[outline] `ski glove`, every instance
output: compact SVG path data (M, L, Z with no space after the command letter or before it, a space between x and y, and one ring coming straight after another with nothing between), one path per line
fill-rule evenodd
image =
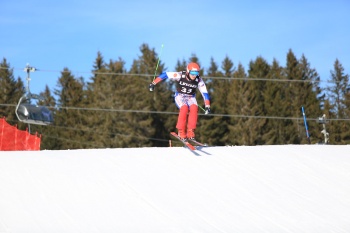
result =
M205 115L209 114L211 111L210 106L206 106L205 109Z
M152 92L154 91L155 86L152 82L150 85L149 83L149 91Z

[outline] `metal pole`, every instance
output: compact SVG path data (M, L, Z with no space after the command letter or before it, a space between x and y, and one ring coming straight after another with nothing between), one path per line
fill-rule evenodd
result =
M306 119L305 110L304 112L304 108L302 105L302 112L304 120L304 122L306 133L307 139L309 143L310 144L311 144L311 140L310 139L308 127Z

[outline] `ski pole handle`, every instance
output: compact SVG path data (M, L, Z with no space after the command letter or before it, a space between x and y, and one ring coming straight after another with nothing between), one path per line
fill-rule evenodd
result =
M204 108L199 105L197 106L203 111L205 115L209 114L211 111L209 106L208 108L208 106Z

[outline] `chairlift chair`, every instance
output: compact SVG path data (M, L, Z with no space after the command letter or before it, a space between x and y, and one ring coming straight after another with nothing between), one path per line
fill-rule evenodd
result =
M44 106L39 106L38 103L34 104L30 103L33 101L31 100L42 101L45 99L41 96L36 94L31 94L29 90L30 72L34 72L36 69L33 67L29 67L28 63L25 69L27 73L27 84L26 91L27 93L21 97L16 107L15 113L19 121L23 122L23 123L39 125L48 125L52 123L53 123L53 117L51 111Z
M44 106L42 106L31 104L31 100L34 99L38 100L42 100L42 97L37 95L31 94L27 95L25 95L21 97L16 107L16 113L18 120L24 123L30 124L43 125L48 125L52 123L53 123L53 119L51 111Z

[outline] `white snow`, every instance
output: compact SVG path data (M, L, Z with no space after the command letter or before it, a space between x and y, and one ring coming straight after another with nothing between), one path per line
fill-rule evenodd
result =
M158 233L181 232L186 233L221 232L295 233L350 232L350 146L318 145L286 145L282 146L261 146L211 147L202 149L207 153L200 152L200 157L181 147L163 148L96 149L82 150L22 152L0 152L0 233L46 233L51 232L64 233L143 232Z

